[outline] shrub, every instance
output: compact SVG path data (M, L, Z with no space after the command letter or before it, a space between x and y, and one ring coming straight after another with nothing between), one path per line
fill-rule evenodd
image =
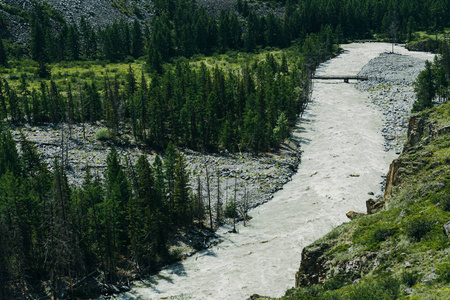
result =
M408 272L405 271L401 276L401 282L409 287L411 287L415 285L419 280L419 276L417 272L416 271Z
M363 300L394 299L398 298L400 293L400 282L396 279L390 276L387 276L378 281L374 282L369 282L355 285L351 287L349 292L348 299L355 300Z
M439 276L439 281L446 283L450 283L450 259L449 261L444 263L438 267L437 272L437 273Z
M337 274L339 275L334 276L331 280L324 283L323 286L324 290L336 290L344 286L346 283L345 277L343 275Z
M440 202L444 211L450 211L450 194L449 192L445 192L442 196L442 197Z
M96 132L95 136L97 140L102 141L111 139L111 135L109 129L107 128L101 128Z
M374 243L378 243L384 241L390 236L392 235L392 231L389 228L385 227L380 227L376 228L371 237L371 242Z
M420 215L422 216L416 216L410 219L408 223L406 225L406 230L407 236L416 241L420 241L431 229L431 223L426 216Z

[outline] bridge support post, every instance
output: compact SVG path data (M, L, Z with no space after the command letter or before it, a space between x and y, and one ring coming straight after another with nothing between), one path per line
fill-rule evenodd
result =
M345 78L344 81L344 83L349 83L349 79L347 78Z

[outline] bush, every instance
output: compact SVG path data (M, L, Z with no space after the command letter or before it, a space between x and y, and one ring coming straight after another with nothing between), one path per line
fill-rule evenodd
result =
M389 228L385 227L380 227L376 228L371 237L371 242L374 243L378 243L384 241L390 236L392 235L392 231Z
M404 272L401 276L401 282L409 287L411 287L415 285L419 280L419 276L417 272L415 271L411 271L413 272Z
M442 198L440 202L443 210L449 212L450 210L450 193L447 192L442 195Z
M331 280L324 283L323 286L324 290L336 290L342 287L346 284L346 280L344 276L339 274L335 276L331 279Z
M111 139L111 134L108 128L101 128L96 132L95 136L97 140L102 141Z
M390 276L388 276L376 282L369 282L355 285L351 287L348 297L348 299L355 300L363 300L394 299L398 298L400 294L400 282L396 279Z
M420 241L431 229L431 223L426 216L420 215L422 216L416 216L410 219L408 223L406 225L406 230L407 236L416 241Z
M448 262L444 263L438 267L437 272L437 273L439 276L439 281L446 283L450 283L450 259Z

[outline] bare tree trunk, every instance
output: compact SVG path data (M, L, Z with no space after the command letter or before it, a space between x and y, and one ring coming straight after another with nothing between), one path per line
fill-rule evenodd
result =
M53 205L53 201L51 204L50 211L51 225L50 223L51 235L51 243L52 263L52 277L53 295L53 300L57 300L57 286L55 260L54 238L54 222Z
M236 233L236 207L237 189L237 174L235 174L234 194L233 205L234 209L233 214L233 232Z
M207 188L208 204L209 212L210 224L210 228L212 229L215 227L213 226L212 213L211 200L210 187L208 166L206 166L206 172Z
M220 193L220 175L218 169L216 173L217 175L217 210L216 212L217 224L220 224L221 222L221 210Z
M244 199L243 208L243 214L244 222L244 226L246 226L247 217L248 207L248 200L249 194L247 190L247 187L245 187Z
M197 217L199 222L202 222L204 217L203 214L203 206L202 199L201 184L201 180L199 174L197 177Z

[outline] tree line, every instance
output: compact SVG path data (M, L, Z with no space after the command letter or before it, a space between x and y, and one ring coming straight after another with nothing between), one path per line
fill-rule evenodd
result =
M121 162L117 150L112 146L106 160L106 168L103 174L95 174L86 166L84 181L80 187L69 186L64 166L59 159L54 161L52 171L41 161L34 145L22 137L18 149L10 132L3 124L0 133L0 298L10 299L24 292L43 293L42 282L49 282L54 299L73 293L82 279L99 269L105 275L104 282L118 282L121 270L143 273L156 268L169 258L167 239L178 228L189 226L196 219L203 221L203 205L195 200L188 184L189 176L184 158L169 143L164 160L157 156L152 164L142 155L133 166L128 160Z
M336 38L335 42L341 43L348 39L358 39L371 38L375 34L396 41L404 41L411 40L416 30L442 31L449 23L450 5L447 1L439 0L414 1L406 0L367 0L363 1L307 0L267 1L284 5L285 13L283 17L270 10L264 15L258 14L246 0L236 1L236 10L228 11L221 11L217 18L208 14L205 9L197 4L195 0L172 0L170 1L154 1L154 17L150 20L142 23L136 19L131 25L123 20L115 21L103 28L90 23L82 17L78 23L67 24L61 14L51 9L48 4L33 1L34 7L33 11L23 15L28 19L31 29L30 54L33 59L41 63L65 60L94 59L98 58L113 61L123 61L127 56L135 59L145 55L150 56L150 69L162 72L158 62L168 61L177 56L189 57L197 53L208 54L230 50L254 51L258 47L274 46L279 47L286 47L295 39L303 39L309 34L330 30ZM42 77L49 76L47 71L42 69ZM0 64L4 63L1 53L2 49L0 44ZM6 23L0 18L0 26Z

